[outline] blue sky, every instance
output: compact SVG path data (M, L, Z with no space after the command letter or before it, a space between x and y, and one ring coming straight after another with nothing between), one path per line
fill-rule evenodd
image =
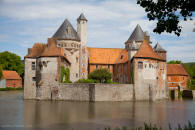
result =
M181 60L184 62L195 62L195 32L191 32L194 27L195 20L186 22L182 21L180 23L183 27L181 36L179 38L173 34L164 33L160 35L152 32L156 22L148 21L145 12L143 8L136 4L136 0L89 0L20 0L0 0L0 52L5 51L10 51L19 55L23 58L27 52L27 48L30 48L35 42L46 43L47 38L51 37L66 18L68 18L76 30L76 20L82 11L88 20L87 33L87 45L91 47L116 48L124 48L124 43L129 37L136 25L140 23L140 25L144 31L148 31L151 37L151 41L153 42L153 46L158 42L167 50L167 54L168 60Z

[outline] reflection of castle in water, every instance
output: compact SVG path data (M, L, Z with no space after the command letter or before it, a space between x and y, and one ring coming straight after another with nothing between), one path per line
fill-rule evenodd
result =
M49 101L24 101L24 124L28 126L29 125L46 128L50 128L51 127L72 129L73 128L88 129L89 127L94 128L105 128L105 126L117 127L128 126L128 128L142 126L144 122L148 123L157 124L164 126L168 126L168 123L173 123L175 117L179 118L182 122L186 115L185 110L183 113L179 113L174 109L169 109L169 102L164 101L156 102L95 102L97 103L89 102L69 102L57 101L53 102ZM174 102L175 103L174 107L178 107L181 109L185 109L185 107L182 107L180 103Z

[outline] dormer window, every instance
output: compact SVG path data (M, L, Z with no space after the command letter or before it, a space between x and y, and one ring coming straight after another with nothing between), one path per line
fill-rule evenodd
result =
M125 58L124 57L124 55L121 55L121 59Z
M66 30L69 36L71 33L71 27L69 25Z

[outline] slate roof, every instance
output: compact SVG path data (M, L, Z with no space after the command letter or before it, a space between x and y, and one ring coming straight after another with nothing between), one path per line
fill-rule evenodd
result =
M180 75L189 76L189 75L185 68L183 64L167 64L167 75Z
M120 48L92 48L88 47L87 49L89 53L89 64L115 64L116 60L119 56L120 55L122 50L124 49Z
M81 13L81 14L78 18L77 20L86 20L87 22L87 20L83 13Z
M166 52L166 50L162 48L160 44L158 43L153 47L155 48L153 48L155 52Z
M69 19L65 19L65 20L62 24L58 29L54 35L53 34L53 38L60 39L77 40L78 42L80 39L78 35L77 34L77 33L71 24L68 20Z
M139 41L143 41L144 40L144 36L145 34L141 28L139 24L138 23L136 27L129 38L126 43L136 41L136 42Z
M5 79L21 79L21 78L17 72L16 71L4 70L2 72L4 80Z
M30 53L25 56L25 58L34 58L39 57L47 45L42 43L35 43L32 48L29 48L30 52Z
M149 43L145 40L144 40L136 54L133 56L136 58L150 58L158 60L163 60L164 62L164 59L163 59L155 53L151 45L149 45Z

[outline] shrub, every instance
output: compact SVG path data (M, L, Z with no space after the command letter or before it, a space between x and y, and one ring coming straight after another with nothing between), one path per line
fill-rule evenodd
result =
M112 75L108 70L109 69L97 69L93 71L94 72L89 73L88 78L94 80L96 84L97 83L104 83L109 82L110 79L111 81Z
M70 78L70 72L69 68L65 68L64 66L61 66L61 80L60 78L61 83L71 83ZM65 82L64 79L64 75L65 77Z
M79 79L79 80L74 83L94 83L94 80L90 79Z

